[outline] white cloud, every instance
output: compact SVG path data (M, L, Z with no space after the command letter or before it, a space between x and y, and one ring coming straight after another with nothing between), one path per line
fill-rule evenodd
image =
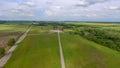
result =
M45 10L45 14L48 16L51 16L56 15L54 13L48 10L46 12Z
M54 16L59 15L59 13L62 9L62 7L57 5L53 5L55 6L51 6L47 11L46 9L45 14L48 16Z
M87 14L84 16L91 18L95 18L99 16L96 14Z
M77 17L82 16L79 14L72 14L72 16Z
M21 13L20 16L25 16L30 17L34 17L36 16L32 13Z
M3 16L3 14L0 14L0 16Z
M112 10L116 10L120 9L119 7L115 6L109 6L108 9Z
M7 17L20 17L25 16L30 17L34 17L35 15L32 11L28 10L24 9L26 8L19 7L17 8L5 10L6 11L2 12L2 16L3 15ZM1 12L0 11L0 13L1 13Z
M56 9L61 9L61 6L53 6L55 10Z
M81 0L77 2L74 4L77 6L87 6L89 3L88 2L84 0Z
M35 6L35 3L33 2L23 2L22 5L29 6L30 7Z
M19 8L12 9L7 11L11 11L13 13L17 13L26 11L21 7L17 7Z
M56 20L59 19L66 19L73 20L86 18L86 19L90 18L88 19L97 18L101 18L108 19L106 18L110 17L116 16L116 18L120 18L119 14L120 12L120 11L116 11L116 10L120 10L120 0L53 0L55 1L51 0L24 0L26 1L20 0L21 1L17 0L14 1L12 0L6 1L8 0L2 0L0 3L0 19L1 19L3 15L7 17L14 17L14 18L18 17L22 18L24 15L24 18L31 17L37 17L34 19L51 19L51 18Z
M77 2L76 0L75 6L82 7L87 7L91 5L97 4L98 3L102 3L107 1L109 0L78 0Z

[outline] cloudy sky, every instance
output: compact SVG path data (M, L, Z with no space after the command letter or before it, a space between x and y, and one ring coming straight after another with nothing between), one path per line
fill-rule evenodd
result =
M36 20L59 21L120 21L120 0L0 0L0 20Z

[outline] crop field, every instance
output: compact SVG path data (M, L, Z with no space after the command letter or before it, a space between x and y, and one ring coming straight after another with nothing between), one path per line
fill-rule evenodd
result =
M33 27L28 35L26 39L24 39L22 43L20 45L15 51L13 55L6 65L5 66L4 68L59 68L61 67L60 64L59 48L58 47L57 34L53 33L49 33L42 31L44 30L46 31L48 27L47 27L41 31L41 27Z

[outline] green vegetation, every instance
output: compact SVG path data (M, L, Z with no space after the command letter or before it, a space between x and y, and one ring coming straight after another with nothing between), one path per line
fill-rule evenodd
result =
M95 25L88 24L84 25L86 24L82 25L84 24L80 25L73 26L70 28L74 30L70 33L72 34L76 34L85 37L83 38L87 38L89 40L93 41L102 45L110 48L115 50L120 51L120 41L119 43L120 39L120 25L118 24L106 24L104 25L102 24L100 25L101 24L97 25L93 24Z
M5 53L5 49L0 47L0 59Z
M5 32L24 32L28 27L28 25L26 24L0 24L0 33Z
M34 22L31 30L28 34L26 38L22 41L14 52L11 58L4 67L5 68L61 68L60 59L58 42L57 33L53 33L48 30L50 30L59 29L63 31L61 34L61 39L63 50L64 57L65 61L66 68L119 68L120 60L120 37L120 24L106 23L91 23L67 22L52 22ZM17 24L13 26L22 27L29 25L27 24L20 26L22 24ZM20 29L10 28L13 29L13 32L19 31L22 32L22 30ZM7 31L9 29L5 29L4 27L3 31ZM10 27L14 25L12 25L6 24L9 25Z
M13 54L11 58L5 66L4 68L58 68L62 67L60 65L59 47L58 46L57 34L52 33L48 33L43 31L44 29L41 31L41 27L37 26L39 27L33 27L28 35L26 39L24 39L22 43L17 48ZM48 27L46 27L45 31L46 31L47 28L50 28Z
M111 30L110 32L107 30L93 29L86 29L88 30L81 31L81 36L83 36L88 39L91 40L92 40L98 43L113 49L119 51L120 51L120 41L119 43L120 39L120 35L119 31L117 31ZM87 33L89 34L86 34Z
M8 46L13 46L15 43L15 39L13 38L8 41Z
M61 34L61 38L63 50L63 52L65 59L66 68L119 68L120 60L119 61L120 57L120 53L116 51L110 49L101 45L97 44L93 42L83 38L77 35Z

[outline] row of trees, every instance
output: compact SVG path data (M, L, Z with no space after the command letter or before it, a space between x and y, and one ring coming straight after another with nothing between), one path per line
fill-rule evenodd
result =
M38 23L34 23L31 25L40 26L53 26L53 29L59 29L64 30L66 28L72 28L70 27L74 25L70 24L69 25L62 22L36 22Z
M77 27L74 33L75 34L83 36L83 37L95 42L103 45L104 46L108 47L115 50L120 51L120 31L113 30L109 30L109 31L105 29L103 29L99 27L100 28L92 27L86 27L88 28L82 27L82 29L77 29Z

